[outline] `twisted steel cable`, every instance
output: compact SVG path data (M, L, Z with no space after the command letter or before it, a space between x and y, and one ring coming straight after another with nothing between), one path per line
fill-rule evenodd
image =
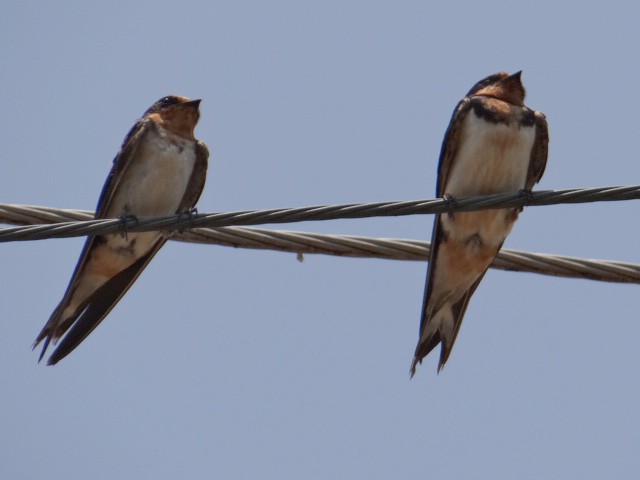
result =
M0 242L70 237L76 236L159 230L184 230L199 227L220 227L224 226L287 223L310 221L409 215L531 206L640 199L640 185L547 191L526 192L467 197L456 199L444 199L319 206L190 215L177 215L153 218L104 219L78 222L69 222L52 225L41 225L0 229ZM0 204L0 209L10 211L13 206Z
M403 260L428 260L430 253L430 246L428 242L401 239L319 234L304 232L280 231L258 228L221 227L217 228L195 228L180 234L172 236L172 240L196 243L215 244L240 248L263 249L291 252L298 254L311 253L353 257L360 257ZM527 272L556 276L624 283L640 283L640 264L613 261L582 259L573 257L525 252L513 250L502 249L494 261L491 267L504 270ZM57 209L45 207L0 204L0 222L24 225L51 223L69 225L92 218L94 212L86 211ZM175 221L176 217L170 217Z

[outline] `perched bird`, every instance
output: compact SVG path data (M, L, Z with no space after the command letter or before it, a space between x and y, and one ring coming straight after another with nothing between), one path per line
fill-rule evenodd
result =
M129 132L114 160L113 165L102 191L95 214L95 219L158 216L190 212L204 189L209 153L206 145L194 138L194 129L199 119L199 101L179 96L167 96L155 102ZM33 348L44 340L40 361L50 342L65 336L47 361L49 365L55 364L76 348L100 323L128 290L149 262L167 240L167 234L155 231L88 237L68 287L61 301L36 339Z
M545 116L524 106L525 89L521 81L521 71L514 74L498 73L487 77L475 84L455 109L441 146L436 193L437 197L453 198L465 196L528 191L540 180L546 165L548 149L548 131ZM442 369L450 354L470 299L515 222L521 209L508 208L480 211L447 213L436 215L432 235L431 251L423 303L419 340L411 367L411 377L415 374L416 365L440 343L441 347L438 371Z

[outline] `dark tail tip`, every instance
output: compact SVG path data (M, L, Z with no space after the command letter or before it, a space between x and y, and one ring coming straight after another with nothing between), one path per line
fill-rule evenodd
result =
M52 366L56 364L63 359L69 354L70 354L77 345L75 345L71 348L67 348L69 347L64 342L66 338L62 342L53 352L49 357L47 361L47 366Z
M39 364L42 360L50 343L51 339L51 337L47 337L45 340L43 347L38 359ZM38 345L40 343L41 339L40 339L33 343L32 349L35 349Z
M411 380L414 376L416 372L416 370L417 364L422 362L423 361L419 360L417 356L414 356L410 369L410 378Z
M445 342L442 342L441 345L440 357L439 360L437 372L438 374L441 372L445 365L447 361L450 354L450 349L447 348Z

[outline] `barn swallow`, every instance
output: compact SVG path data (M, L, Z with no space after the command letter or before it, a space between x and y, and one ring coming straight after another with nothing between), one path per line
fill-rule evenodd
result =
M200 101L178 96L167 96L154 103L128 133L116 157L99 199L95 219L158 216L191 212L204 187L209 154L207 146L194 137L194 129L200 117L199 107ZM167 234L155 231L125 234L99 235L88 237L64 296L35 341L33 349L43 340L42 359L51 340L55 343L65 336L48 359L48 364L53 365L69 354L96 328L123 296L168 238Z
M548 146L548 130L545 115L524 106L525 90L521 80L521 71L514 74L498 73L487 77L475 84L455 108L441 147L436 190L437 197L454 198L458 196L466 196L528 191L541 179L547 162ZM432 235L431 252L421 315L420 336L411 367L411 377L415 374L417 364L440 343L441 347L438 371L442 369L450 354L470 299L513 226L521 209L508 208L479 211L436 214Z

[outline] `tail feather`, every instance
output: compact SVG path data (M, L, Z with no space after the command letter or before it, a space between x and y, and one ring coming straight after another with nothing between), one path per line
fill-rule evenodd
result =
M62 339L60 343L48 359L47 365L53 365L73 351L103 320L115 305L122 295L122 292L126 287L122 285L123 281L123 274L121 273L96 292L97 293L89 304L81 312L66 335ZM126 269L123 273L127 273Z
M452 304L447 302L433 313L428 312L430 297L425 298L420 338L416 348L410 371L413 378L418 363L422 363L423 358L427 355L440 343L441 347L438 369L438 373L442 370L450 355L455 342L470 299L486 272L486 269L458 301Z
M157 252L166 241L163 237L142 257L107 281L82 303L78 306L73 314L62 319L62 313L67 305L66 300L69 295L66 296L53 313L34 343L33 349L44 339L44 345L38 361L42 360L51 341L55 344L57 340L63 337L60 343L48 359L47 365L54 365L70 353L96 328L120 300Z
M411 378L415 375L416 368L418 363L422 363L422 359L428 355L438 344L441 344L438 373L441 371L449 357L458 332L461 321L461 316L456 316L456 309L450 303L445 303L439 310L432 315L427 317L424 328L421 334L414 356L411 367Z
M61 302L60 302L41 331L38 335L32 346L32 350L35 349L44 339L44 344L38 359L38 363L43 359L48 347L52 340L55 342L68 328L68 326L64 327L62 326L68 322L61 322L61 318L63 307L66 303L67 295ZM66 319L70 321L74 319Z
M49 358L47 364L54 365L69 354L96 328L115 306L135 281L167 239L160 239L149 252L125 269L110 279L89 298L86 304L79 308L74 318L73 325Z
M44 344L41 352L38 358L38 363L40 363L45 354L51 340L51 337L47 337ZM32 348L33 349L35 349L39 343L38 339L34 344Z

